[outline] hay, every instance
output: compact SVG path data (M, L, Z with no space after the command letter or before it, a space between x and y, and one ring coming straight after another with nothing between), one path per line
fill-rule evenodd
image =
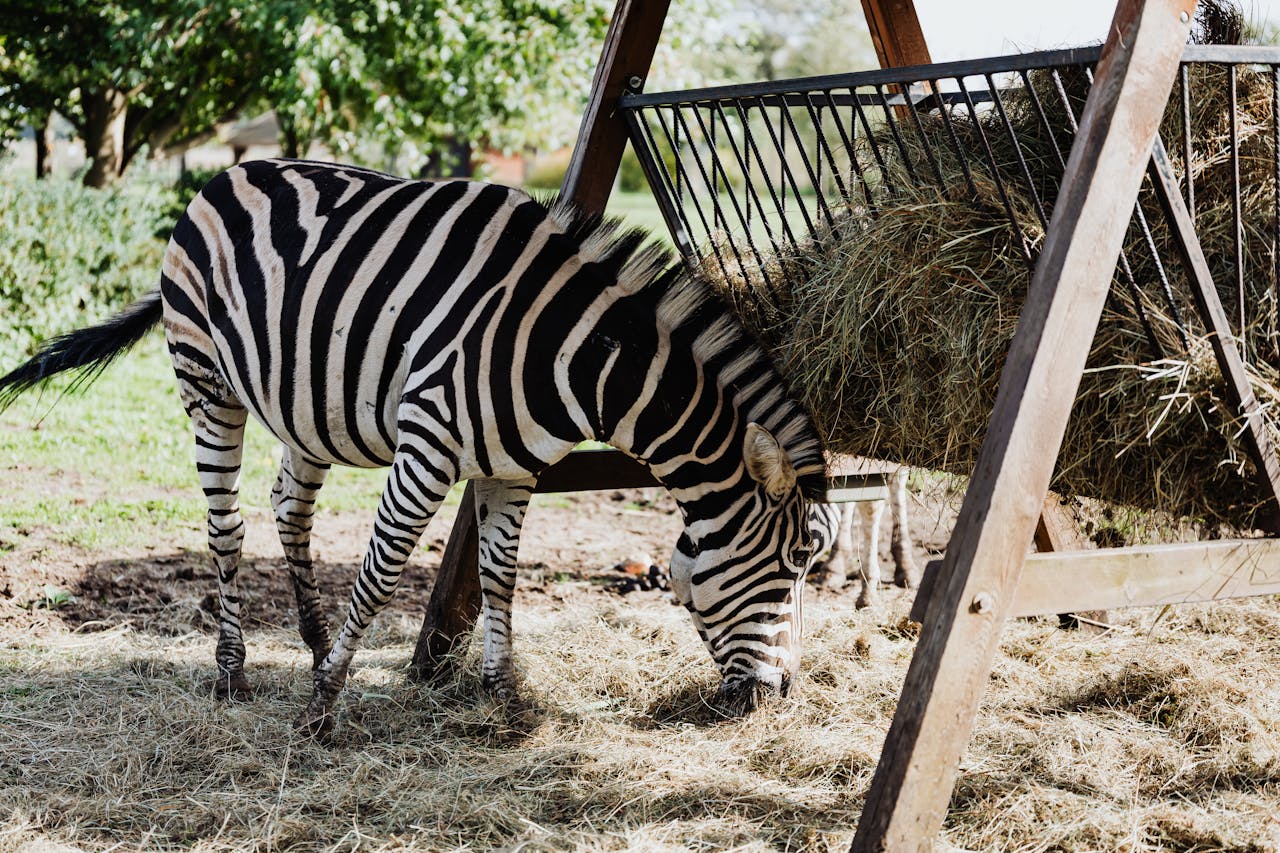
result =
M212 634L174 635L190 615L175 608L172 631L163 636L123 627L96 634L14 632L0 644L0 851L35 849L344 850L654 850L658 849L847 850L915 641L890 628L910 602L895 596L886 612L854 612L850 596L818 595L810 602L805 659L794 694L741 721L715 722L707 710L717 678L682 608L648 597L561 590L567 601L545 600L518 605L517 657L533 713L513 720L478 689L479 651L474 643L458 680L433 686L406 683L402 672L419 625L416 614L395 613L375 630L338 708L341 721L332 747L292 738L288 723L310 687L305 654L292 630L256 631L250 642L259 699L233 707L212 702L202 686L211 664ZM1011 622L950 808L942 848L978 850L1247 850L1275 837L1279 688L1276 602L1258 599L1176 609L1152 633L1150 611L1129 611L1105 639L1063 634L1052 620Z
M778 289L778 276L726 276L707 265L708 277L770 351L798 398L806 404L830 449L964 475L972 472L994 403L999 376L1029 284L1029 267L1011 229L989 160L972 155L990 143L1019 228L1034 254L1046 234L1000 115L994 109L973 119L955 112L950 122L966 153L972 191L940 116L922 116L925 140L940 162L947 189L914 186L908 174L931 174L926 148L915 134L902 134L906 146L881 145L887 161L878 178L890 192L874 217L855 210L815 244L769 263L787 271L791 286ZM1182 274L1175 264L1168 272L1177 302L1168 308L1145 234L1131 226L1126 245L1137 289L1117 274L1079 391L1052 486L1057 492L1196 519L1200 524L1252 529L1264 498ZM1246 305L1253 314L1246 341L1255 392L1265 409L1280 401L1280 362L1272 271L1275 267L1271 80L1259 71L1241 70L1238 76L1240 161L1246 269L1265 273L1246 276ZM1220 290L1235 287L1230 150L1230 120L1221 67L1192 69L1197 228ZM1005 95L1004 105L1039 193L1051 205L1070 144L1066 111L1051 79L1043 72L1030 75L1039 104L1024 90ZM1161 260L1174 258L1170 234L1147 189L1141 198ZM1180 170L1181 114L1176 89L1163 129ZM1064 93L1079 115L1089 86L1083 74L1063 74ZM1137 319L1133 301L1140 300L1151 325L1149 331ZM1189 351L1178 329L1177 317L1187 320L1191 338ZM1236 317L1235 298L1223 293L1229 317ZM1056 132L1045 131L1038 110L1043 109Z

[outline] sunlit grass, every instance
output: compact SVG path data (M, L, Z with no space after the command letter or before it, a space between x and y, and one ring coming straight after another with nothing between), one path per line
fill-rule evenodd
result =
M161 529L171 542L176 530L194 530L193 539L202 538L205 507L194 468L192 431L177 395L176 386L160 335L153 335L110 368L97 383L81 393L63 393L67 383L63 380L42 394L29 394L0 416L0 539L10 547L34 527L56 530L55 540L88 548L150 543ZM269 497L279 461L279 444L259 425L251 421L247 431L240 499L246 508L270 508ZM334 468L319 499L322 510L374 510L387 477L384 469L365 470ZM456 503L459 493L455 489L446 503Z

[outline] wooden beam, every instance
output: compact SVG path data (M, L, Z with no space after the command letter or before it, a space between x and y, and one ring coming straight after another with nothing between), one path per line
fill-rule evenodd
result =
M853 851L932 850L946 812L958 765L971 729L1034 530L1157 129L1189 30L1195 0L1120 0L1105 45L1045 241L1002 375L991 422L937 582L937 591L926 604L921 635L853 843Z
M1270 510L1261 520L1261 525L1271 534L1280 534L1280 462L1269 433L1266 417L1254 394L1234 336L1176 177L1161 140L1157 138L1154 144L1148 171L1158 199L1169 223L1184 271L1190 281L1198 310L1210 334L1210 342L1223 377L1229 402L1245 422L1244 436L1259 479L1268 490Z
M1058 495L1051 492L1044 499L1033 542L1037 550L1042 553L1087 550L1094 545L1082 535L1079 526ZM1103 633L1109 616L1103 610L1058 612L1061 627L1091 633ZM1075 582L1064 577L1061 582Z
M1012 618L1056 614L1065 608L1078 612L1121 607L1147 607L1202 602L1280 593L1280 539L1226 540L1028 555L1009 613ZM943 561L935 560L926 565L925 576L930 583L936 583Z
M604 212L627 142L626 124L616 112L616 102L627 89L640 89L649 71L653 57L668 11L670 0L619 0L612 18L593 82L591 94L561 191L562 196L573 200L581 209L597 214Z
M882 68L929 64L933 62L912 0L862 0L862 6L873 45Z

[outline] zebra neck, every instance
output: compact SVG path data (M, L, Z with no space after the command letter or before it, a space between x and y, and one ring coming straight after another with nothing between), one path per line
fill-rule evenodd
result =
M623 345L606 353L601 361L592 412L596 414L597 437L643 462L684 508L715 494L718 499L730 499L730 493L750 491L754 486L743 466L743 448L750 414L762 399L786 399L780 383L766 364L753 360L707 358L678 333L657 329L658 346L646 351ZM752 367L759 375L744 375Z

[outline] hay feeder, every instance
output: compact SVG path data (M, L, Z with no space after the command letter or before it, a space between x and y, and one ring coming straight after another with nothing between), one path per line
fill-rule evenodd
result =
M619 0L564 191L587 210L602 210L629 135L677 245L693 267L711 270L767 344L778 333L776 309L812 283L805 261L837 235L864 249L913 207L939 206L946 226L955 203L981 206L992 269L1022 265L1024 292L991 297L1018 303L991 326L1009 342L997 358L984 440L964 450L943 444L942 464L973 476L944 561L932 566L915 610L923 630L853 844L854 850L932 849L1005 621L1010 616L1215 599L1280 591L1280 472L1269 418L1259 402L1267 363L1280 370L1280 335L1274 327L1280 134L1280 49L1231 46L1187 47L1195 0L1119 0L1107 44L1093 48L932 65L910 0L862 0L884 70L806 80L659 94L640 92L669 3ZM1116 336L1137 367L1164 360L1207 361L1218 369L1216 407L1228 417L1223 440L1237 442L1240 499L1225 508L1231 518L1271 535L1191 544L1061 552L1072 532L1046 497L1093 338L1113 317L1123 319ZM465 498L414 661L425 671L474 621L474 533ZM607 453L565 475L564 489L630 484L630 468ZM869 334L873 360L893 368L893 343ZM1225 106L1222 128L1201 107L1208 91ZM1262 223L1244 215L1261 196L1270 206ZM1265 282L1270 307L1259 308L1256 281ZM1219 146L1208 160L1199 156L1206 137ZM867 404L842 383L834 395ZM1251 319L1259 309L1269 318L1256 335ZM1269 108L1242 111L1259 92ZM1210 187L1204 169L1230 177ZM1269 257L1270 269L1247 269L1257 257ZM1227 228L1206 228L1209 209ZM1044 553L1026 557L1033 537ZM954 249L948 236L935 249Z

